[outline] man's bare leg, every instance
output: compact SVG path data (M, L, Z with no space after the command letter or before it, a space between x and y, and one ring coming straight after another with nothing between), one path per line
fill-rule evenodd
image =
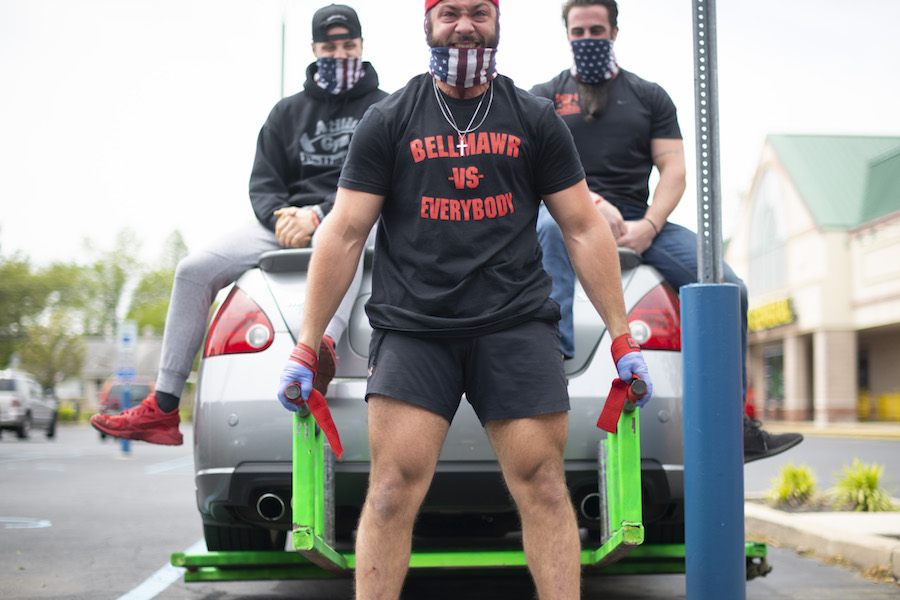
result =
M411 537L414 521L432 479L438 457L449 427L445 419L425 409L387 397L372 395L368 402L368 420L371 466L369 486L357 533L355 580L357 600L395 600L399 597L408 567L411 548Z
M498 457L506 483L516 503L522 523L524 551L540 600L574 600L580 598L580 545L575 514L565 482L563 460L563 453L567 437L568 413L556 413L532 418L487 422L486 430Z

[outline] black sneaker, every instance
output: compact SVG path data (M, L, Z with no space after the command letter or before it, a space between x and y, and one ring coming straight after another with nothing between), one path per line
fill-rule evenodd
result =
M762 429L760 421L749 418L745 416L743 421L744 441L744 463L767 458L774 456L796 446L804 440L801 433L793 433L771 434Z

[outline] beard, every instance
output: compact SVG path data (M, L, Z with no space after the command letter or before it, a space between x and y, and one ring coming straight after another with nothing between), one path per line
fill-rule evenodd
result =
M607 106L610 94L611 84L614 79L612 79L600 84L586 84L578 82L577 86L579 102L584 119L588 122L592 122L601 116L605 110Z
M453 43L457 44L466 43L472 43L479 47L492 48L497 48L499 42L500 30L499 19L497 19L493 35L485 39L481 35L462 36L457 36L453 38L445 40L437 40L433 34L433 29L430 17L426 14L425 25L426 41L429 47L433 48L448 47Z

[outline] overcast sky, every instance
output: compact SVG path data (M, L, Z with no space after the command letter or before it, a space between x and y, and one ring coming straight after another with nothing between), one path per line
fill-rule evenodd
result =
M0 251L4 256L18 250L40 263L79 257L84 237L109 248L115 231L130 226L144 239L143 255L155 258L166 235L178 228L194 250L253 218L246 190L258 131L280 93L281 21L286 22L286 94L300 91L310 54L310 15L325 2L299 0L0 0ZM740 195L748 189L767 133L900 134L900 35L900 3L893 0L729 0L718 3L722 189L727 233ZM620 0L619 35L616 50L621 66L665 87L677 105L688 157L689 190L672 220L695 228L691 0ZM498 69L526 89L557 74L571 62L556 0L502 0ZM428 56L422 29L422 0L355 0L363 27L365 57L376 65L384 90L394 91L427 67Z

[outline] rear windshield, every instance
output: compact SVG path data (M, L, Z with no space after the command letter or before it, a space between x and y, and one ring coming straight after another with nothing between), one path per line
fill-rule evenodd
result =
M15 391L16 387L15 386L15 379L0 379L0 391Z
M126 388L130 388L130 399L132 403L139 403L150 393L150 389L148 385L144 384L133 384L129 386L122 384L117 384L112 386L109 393L109 400L121 401L123 392Z

